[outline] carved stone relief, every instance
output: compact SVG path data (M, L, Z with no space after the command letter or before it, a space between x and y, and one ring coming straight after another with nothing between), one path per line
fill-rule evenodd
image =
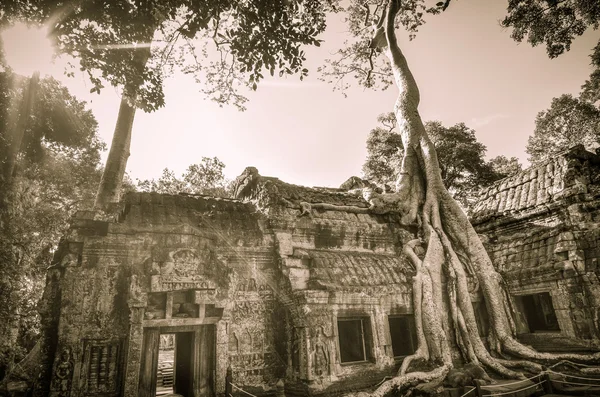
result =
M70 394L74 365L71 349L67 347L62 350L62 351L57 362L56 361L54 372L54 378L52 382L52 388L53 394L59 397L68 397Z
M95 340L86 340L84 348L84 371L83 369L85 395L91 395L114 396L118 395L119 387L119 367L120 343L117 341Z
M331 349L329 341L330 338L325 335L323 331L323 327L317 327L315 334L312 338L313 369L313 373L318 377L322 377L330 375L331 353Z

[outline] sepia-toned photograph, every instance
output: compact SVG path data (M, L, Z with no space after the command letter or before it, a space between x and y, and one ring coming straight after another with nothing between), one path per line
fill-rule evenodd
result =
M0 5L0 397L523 397L600 396L600 0L1 0Z

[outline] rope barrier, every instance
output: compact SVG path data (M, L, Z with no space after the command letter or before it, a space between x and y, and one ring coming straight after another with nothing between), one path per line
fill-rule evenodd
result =
M233 387L246 394L252 397L257 397L257 396L248 392L244 390L238 386L232 383L230 383L232 387Z
M571 382L565 381L555 380L551 380L551 382L562 383L562 384L577 385L582 386L597 387L600 385L597 385L586 383Z
M492 395L490 396L499 396L513 394L536 387L544 383L545 381L546 380L539 382L521 389L508 391L506 392L498 393L492 392ZM488 391L490 390L488 389L484 389Z
M508 386L521 383L532 380L539 377L539 375L536 375L529 378L523 379L508 383L496 384L482 386L482 388L485 388L485 390L489 390L491 388L496 388L501 387Z
M576 363L568 360L563 360L550 366L549 368L553 368L559 365L564 364L570 364L574 366L585 367L597 367L597 365L588 365L580 363Z
M558 372L550 370L547 370L546 372L554 374L561 375L566 377L570 377L576 379L586 380L595 381L600 383L600 378L591 378L583 377L567 374L565 374Z
M468 395L472 392L476 390L475 386L474 388L473 386L472 388L461 396L459 397L466 397Z

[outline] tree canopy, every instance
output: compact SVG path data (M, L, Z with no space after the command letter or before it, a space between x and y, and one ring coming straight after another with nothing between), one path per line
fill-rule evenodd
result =
M535 122L535 131L529 138L526 151L530 156L529 160L534 164L546 160L556 153L567 149L578 144L582 144L589 150L595 150L600 144L600 110L593 105L569 94L565 94L557 98L553 98L550 108L538 113Z
M181 193L210 195L216 197L229 197L230 195L228 186L229 184L222 172L226 165L216 157L211 158L203 157L200 163L190 165L179 179L174 172L165 167L162 174L157 180L155 179L138 181L137 188L142 191L172 194L177 194Z
M512 28L511 37L520 43L525 40L533 46L544 44L550 58L554 58L569 50L573 41L589 29L597 30L600 25L600 2L593 0L509 0L507 15L502 22L502 26ZM583 98L593 103L600 99L600 41L594 49L590 57L593 70L589 78L583 86Z
M325 15L335 4L305 0L287 1L220 1L196 2L186 0L111 2L86 1L77 3L34 0L26 3L9 1L0 15L0 28L20 20L48 25L58 53L72 55L81 70L87 73L93 85L91 91L100 91L106 83L118 87L129 85L138 87L137 106L147 111L152 111L164 105L163 81L166 75L172 72L174 67L181 67L184 72L192 73L205 85L204 92L219 103L233 103L241 106L245 99L235 92L240 85L246 85L253 89L264 76L264 72L305 75L308 71L302 67L304 56L302 45L319 45L317 35L325 29ZM150 58L147 62L138 50L151 48Z
M462 123L449 127L445 127L438 121L432 121L424 124L426 130L437 151L442 179L446 187L463 206L468 207L469 202L473 200L480 188L496 180L506 176L509 169L501 169L502 159L497 159L491 163L486 162L484 158L487 149L482 143L478 142L474 131ZM367 141L367 158L363 166L363 172L366 178L382 185L392 185L397 181L400 168L400 162L404 153L404 148L401 137L397 129L394 113L384 113L377 118L381 125L370 131Z
M49 264L58 241L68 228L70 216L86 202L92 200L101 175L100 164L100 151L105 147L97 135L97 122L84 103L76 99L56 80L49 78L40 81L38 100L34 103L25 135L15 160L14 175L10 183L3 182L0 187L3 201L0 207L0 259L3 264L0 268L0 301L4 302L0 307L0 318L6 319L0 325L0 375L13 359L19 359L34 343L39 330L36 306L45 278L45 269ZM2 135L1 153L5 161L12 121L19 117L20 105L28 79L5 72L0 74L1 113L7 116L0 120Z

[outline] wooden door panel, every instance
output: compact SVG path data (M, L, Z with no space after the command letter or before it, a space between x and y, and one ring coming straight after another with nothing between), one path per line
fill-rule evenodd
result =
M142 357L140 368L140 372L138 392L138 397L155 397L156 393L156 381L158 366L158 358L160 339L160 333L158 329L148 328L144 330L143 339L143 349L141 357Z

